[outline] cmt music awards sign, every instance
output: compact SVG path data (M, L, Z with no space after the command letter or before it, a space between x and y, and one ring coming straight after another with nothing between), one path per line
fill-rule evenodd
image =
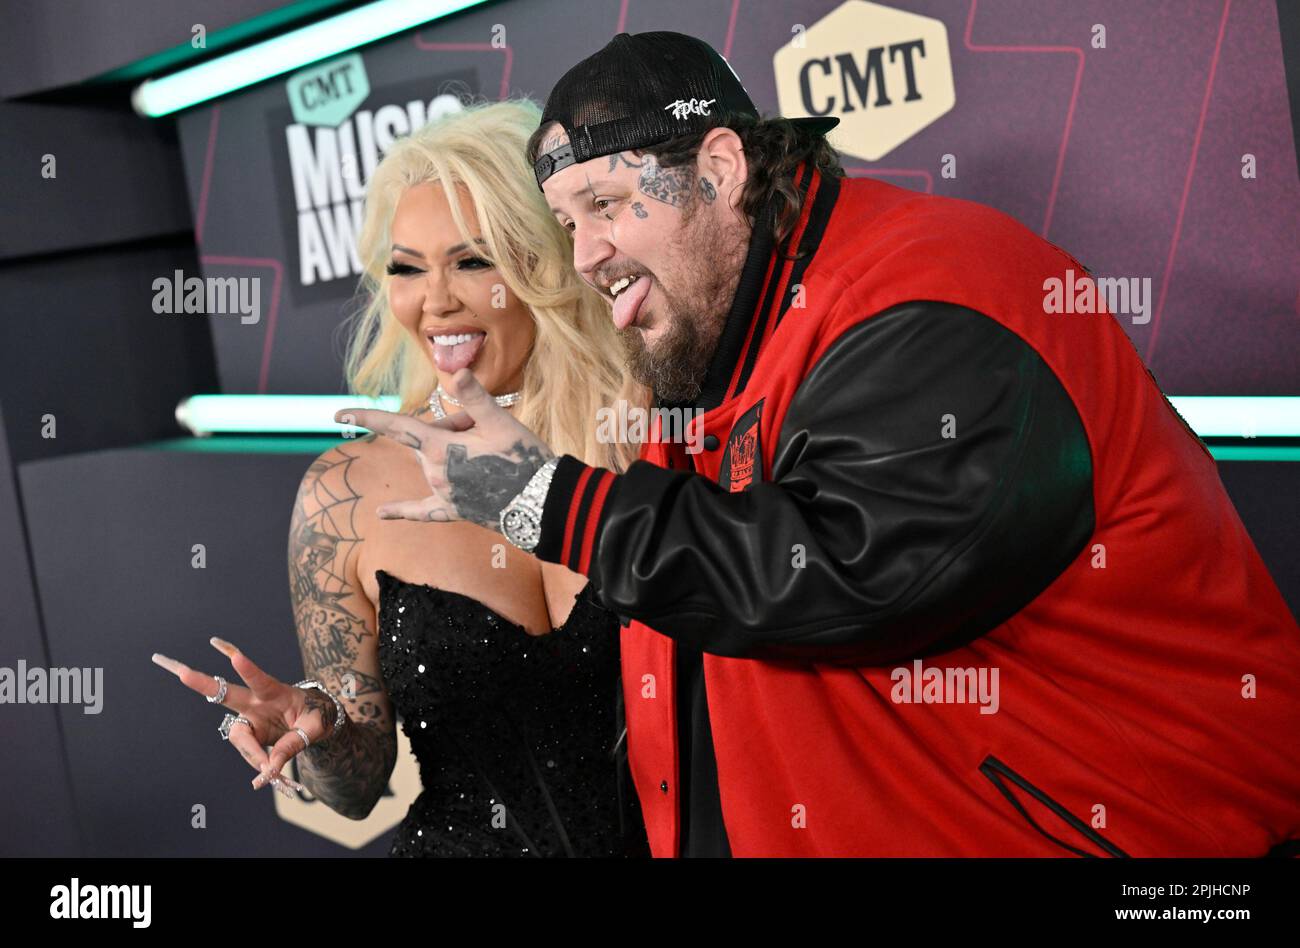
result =
M946 27L942 21L862 0L850 0L804 30L796 28L792 41L773 56L780 114L792 117L832 115L842 121L827 137L839 151L871 161L880 159L954 107L955 93Z
M268 130L274 150L274 166L288 266L287 281L297 304L347 297L355 291L361 268L355 242L361 226L365 188L380 160L395 141L441 115L462 109L461 94L477 94L476 75L468 71L421 77L372 88L362 55L352 54L309 67L291 76L285 85L289 106L268 112Z

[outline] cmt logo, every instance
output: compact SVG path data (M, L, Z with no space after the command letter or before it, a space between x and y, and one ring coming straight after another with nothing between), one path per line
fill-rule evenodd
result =
M773 56L780 113L792 117L834 115L842 122L829 136L838 150L871 161L877 161L955 106L955 91L945 23L939 20L902 11L864 0L849 0L805 30L797 31L792 41Z
M359 54L351 54L299 72L290 77L285 85L295 121L305 125L337 126L353 112L369 95L370 89L363 59Z

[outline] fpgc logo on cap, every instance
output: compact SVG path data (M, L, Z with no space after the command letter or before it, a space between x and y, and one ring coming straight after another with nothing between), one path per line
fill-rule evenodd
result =
M687 100L678 99L667 105L664 109L673 111L673 118L680 119L695 114L706 116L710 114L710 107L717 99L693 99Z

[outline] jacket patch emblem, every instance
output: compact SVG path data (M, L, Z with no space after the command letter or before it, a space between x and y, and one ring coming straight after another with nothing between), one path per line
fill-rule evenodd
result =
M761 399L733 425L720 466L719 483L731 492L739 492L762 480L762 455L760 437L760 419L763 400Z

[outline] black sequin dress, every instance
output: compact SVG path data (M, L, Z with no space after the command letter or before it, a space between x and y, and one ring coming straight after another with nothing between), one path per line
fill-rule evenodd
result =
M613 757L619 737L618 619L592 599L590 583L579 593L570 617L548 635L533 636L472 597L426 585L407 583L379 569L378 656L387 692L418 761L423 790L397 829L390 848L390 856L618 856L643 854L644 833L626 774Z

